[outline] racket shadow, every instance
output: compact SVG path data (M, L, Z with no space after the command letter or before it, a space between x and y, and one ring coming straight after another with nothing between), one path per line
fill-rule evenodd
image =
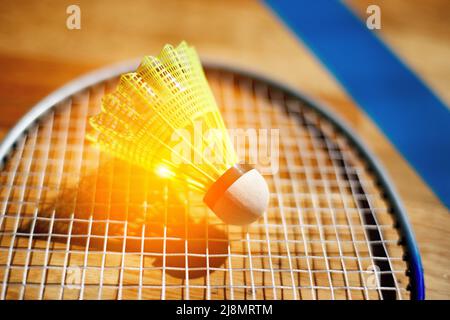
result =
M77 252L84 251L87 255L100 252L104 254L113 253L140 256L155 268L179 279L203 277L224 265L229 242L227 232L218 224L211 223L211 217L202 203L190 204L186 202L187 196L169 185L162 179L114 158L100 165L95 172L84 176L77 182L63 180L59 191L49 189L43 198L47 199L39 208L35 218L28 218L26 223L22 223L18 230L22 237L31 237L34 244L44 241L66 245L69 252L73 250Z

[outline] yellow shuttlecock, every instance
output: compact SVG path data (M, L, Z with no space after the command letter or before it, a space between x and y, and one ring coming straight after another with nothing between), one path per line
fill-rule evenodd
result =
M267 209L269 194L266 182L257 170L245 165L240 165L220 113L208 84L195 49L183 42L177 47L166 45L158 57L146 56L135 72L122 75L116 90L102 98L102 111L89 120L95 131L95 135L90 138L104 150L118 157L144 167L162 177L185 184L189 187L204 193L204 202L224 221L231 224L247 224L257 219Z

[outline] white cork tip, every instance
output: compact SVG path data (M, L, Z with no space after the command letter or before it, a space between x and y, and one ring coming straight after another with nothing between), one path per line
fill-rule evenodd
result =
M269 199L269 190L266 182L260 173L256 169L252 169L246 172L241 172L237 178L235 173L234 175L236 179L230 184L226 183L216 189L213 199L207 199L205 196L205 201L212 211L226 223L234 225L247 225L257 220L267 210ZM217 193L217 189L221 190Z

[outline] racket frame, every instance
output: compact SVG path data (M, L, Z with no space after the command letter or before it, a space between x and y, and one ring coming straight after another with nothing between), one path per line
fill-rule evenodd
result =
M211 70L224 71L251 78L265 83L276 89L283 91L289 95L307 103L309 107L334 125L339 133L344 135L359 154L368 164L368 169L373 173L377 183L384 192L384 196L390 205L390 209L395 221L395 228L400 230L400 243L405 251L403 258L406 262L408 267L406 273L410 280L408 287L411 293L411 300L425 300L425 293L424 274L419 250L405 209L391 180L379 161L363 142L349 125L327 106L319 102L300 91L285 84L281 84L257 72L239 67L230 66L226 64L213 62L206 59L201 59L204 67ZM2 169L20 137L35 123L58 103L65 99L94 85L119 76L124 73L134 71L139 64L140 59L131 60L100 69L94 71L77 78L50 94L30 109L8 133L0 143L0 171Z

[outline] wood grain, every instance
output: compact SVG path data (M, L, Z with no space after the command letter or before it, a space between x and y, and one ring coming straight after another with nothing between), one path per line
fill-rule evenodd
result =
M375 153L386 168L398 190L409 214L420 248L424 265L428 298L450 298L450 217L447 210L414 171L376 127L358 108L340 86L308 50L283 27L265 7L255 1L135 1L132 5L122 1L78 1L82 14L82 30L68 30L65 25L67 7L72 1L38 1L10 2L2 1L0 15L0 135L4 135L27 110L46 95L73 78L95 68L123 60L157 52L164 43L177 43L184 39L194 44L202 55L208 58L255 70L295 87L324 102L346 119ZM382 25L381 36L449 105L450 66L447 59L450 54L449 30L450 22L446 15L450 8L448 1L412 1L408 0L388 1L365 1L348 1L357 14L363 17L369 3L378 3L382 10Z

